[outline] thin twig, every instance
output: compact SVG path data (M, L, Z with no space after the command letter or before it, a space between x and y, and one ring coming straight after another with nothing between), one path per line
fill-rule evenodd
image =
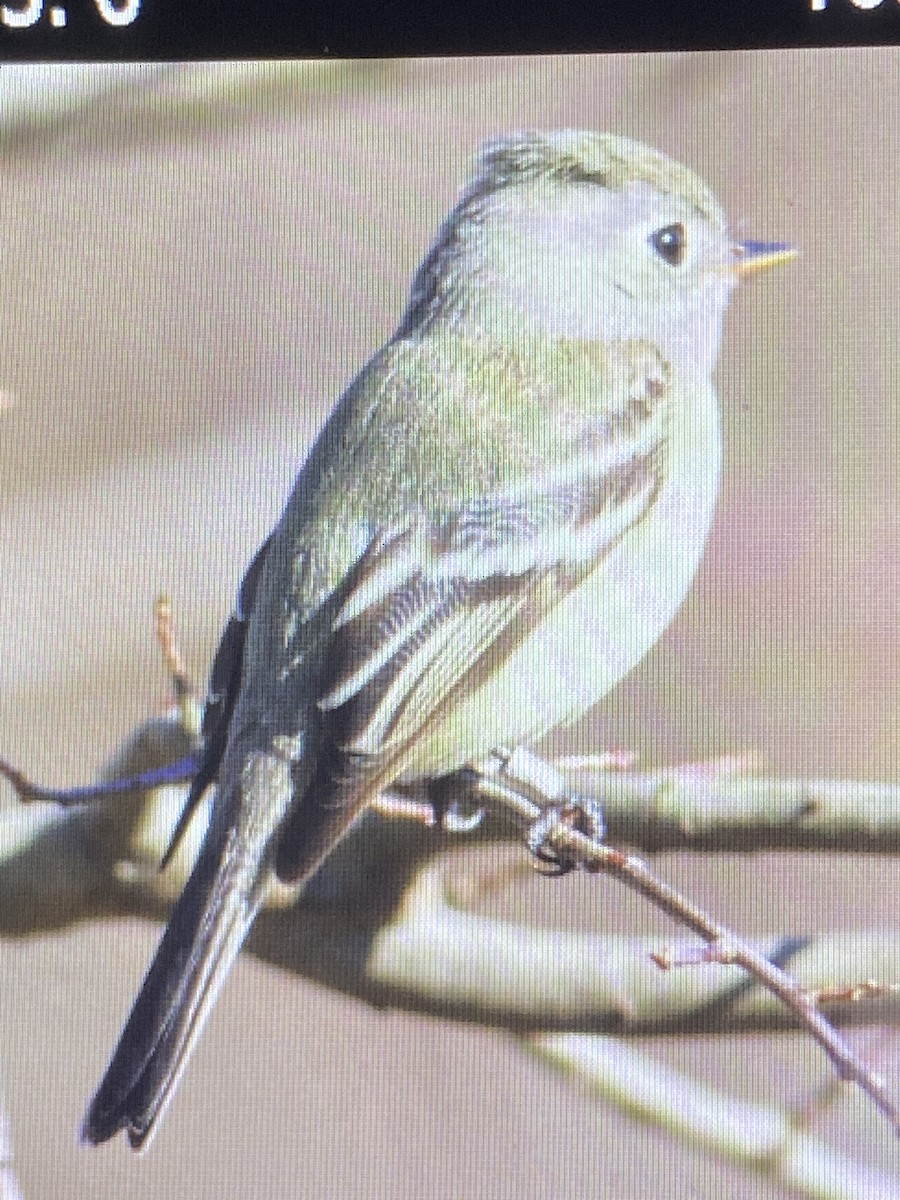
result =
M575 859L587 870L604 873L625 883L673 919L694 932L715 950L715 961L740 966L790 1010L826 1052L841 1079L854 1082L872 1099L900 1136L900 1109L889 1093L884 1080L864 1064L817 1008L816 997L798 985L789 975L657 876L644 860L584 835L567 823L560 822L548 829L547 847L562 858ZM474 782L479 794L513 812L527 832L545 816L545 808L499 777L508 765L504 759L494 764L494 771L477 776ZM558 800L555 790L548 797L550 804Z
M186 693L192 694L193 690L174 630L172 600L165 592L157 598L155 608L157 641L163 656L164 662L172 683L175 696L179 698Z

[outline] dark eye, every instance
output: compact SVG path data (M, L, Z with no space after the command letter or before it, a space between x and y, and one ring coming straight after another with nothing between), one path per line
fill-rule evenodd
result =
M680 265L684 258L686 247L686 232L684 227L680 222L663 227L651 235L650 242L654 249L669 265L674 267Z

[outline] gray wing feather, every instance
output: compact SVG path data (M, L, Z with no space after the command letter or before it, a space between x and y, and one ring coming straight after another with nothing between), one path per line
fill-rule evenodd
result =
M530 605L539 582L552 578L559 597L646 512L658 484L656 450L629 459L627 465L600 475L583 471L524 494L505 492L467 507L434 527L419 526L402 534L378 539L371 554L363 560L335 621L328 657L319 684L318 708L327 716L327 728L338 745L351 753L372 755L392 752L414 732L418 721L400 718L413 704L421 722L517 617L527 631Z

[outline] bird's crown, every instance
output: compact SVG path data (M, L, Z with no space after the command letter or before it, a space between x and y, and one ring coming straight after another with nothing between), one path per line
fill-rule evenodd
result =
M658 151L633 139L608 133L577 130L563 130L549 133L526 132L490 141L481 150L477 174L469 195L486 195L510 187L543 179L556 182L590 183L616 190L632 182L645 182L664 195L675 196L715 223L722 222L721 209L712 192L694 172Z

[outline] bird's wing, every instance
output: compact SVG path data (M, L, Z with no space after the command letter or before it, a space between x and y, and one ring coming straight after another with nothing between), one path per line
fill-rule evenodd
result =
M457 682L473 668L511 622L536 602L542 582L551 578L560 595L646 512L658 482L651 454L599 479L582 477L571 487L553 485L524 495L499 495L451 516L440 528L419 528L389 537L363 559L335 622L325 671L320 681L319 708L329 714L328 732L348 754L383 755L405 743Z
M175 851L205 790L217 777L227 740L230 723L240 686L248 622L254 606L259 580L265 560L273 539L270 535L256 553L242 580L235 608L223 631L211 669L201 729L202 747L200 758L192 778L189 792L160 864L161 871L167 865Z
M284 881L302 877L328 838L328 828L341 822L340 809L357 804L360 790L391 774L444 710L456 689L472 687L482 673L493 671L549 609L649 510L660 481L662 442L659 434L611 439L605 452L590 451L502 489L429 523L422 520L402 530L384 531L374 538L347 580L319 679L318 707L323 716L326 747L317 776L287 819L279 840L276 869Z
M348 393L312 455L275 536L248 573L239 607L216 656L204 729L206 750L197 786L216 777L220 788L200 854L83 1125L83 1138L96 1144L124 1127L136 1147L151 1136L271 881L272 848L276 873L285 879L307 878L342 835L372 792L403 772L405 758L479 671L489 671L543 613L649 511L663 471L664 429L652 410L662 384L651 354L627 347L613 381L600 381L604 410L585 424L576 413L563 446L546 420L531 437L526 465L514 445L513 471L481 471L471 485L477 450L494 466L515 435L529 436L518 390L516 409L474 381L467 394L486 406L493 399L497 428L485 451L457 419L457 445L447 445L445 425L454 405L426 404L427 373L416 365L407 387L391 358L368 390ZM421 452L402 455L415 417L437 423L423 443L442 455L423 469ZM296 759L272 745L276 736L300 747ZM369 488L359 486L360 464L374 475ZM410 517L398 518L410 493L416 498ZM448 485L451 470L468 484L460 491ZM261 728L269 744L253 747ZM377 411L393 401L395 412Z

